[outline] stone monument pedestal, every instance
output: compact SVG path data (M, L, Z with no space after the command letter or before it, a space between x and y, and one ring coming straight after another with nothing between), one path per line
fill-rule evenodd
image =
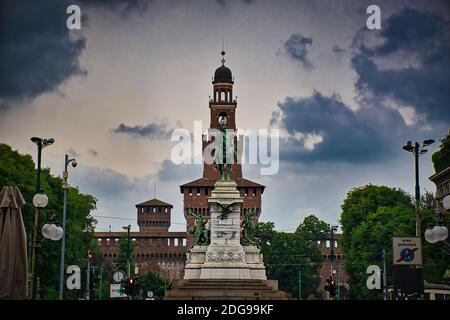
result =
M184 278L185 280L200 279L244 279L238 276L232 277L235 271L229 272L223 271L226 269L227 265L223 263L216 265L210 264L205 268L204 268L208 246L194 246L189 251L185 268ZM245 255L245 266L240 269L233 265L231 269L234 270L248 270L249 277L245 279L252 279L266 280L265 267L263 263L262 256L259 250L256 246L243 246L243 250ZM209 271L214 270L209 278L201 278L202 268ZM207 272L203 271L203 275L207 274ZM218 277L222 275L225 277Z
M205 261L201 269L200 275L200 279L250 279L250 271L245 259L245 252L240 242L241 222L240 211L243 201L237 189L235 181L218 181L208 201L210 208L210 244L207 248L205 257Z
M240 241L241 229L241 210L243 199L240 195L235 182L219 180L216 184L211 196L208 200L210 208L210 245L195 245L189 251L185 268L184 280L176 282L172 290L167 291L165 299L289 299L288 294L278 290L278 280L267 280L261 253L257 247L252 245L242 246Z

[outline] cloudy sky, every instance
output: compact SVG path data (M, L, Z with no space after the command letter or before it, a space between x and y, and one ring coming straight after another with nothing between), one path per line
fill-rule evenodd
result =
M201 176L201 166L175 165L170 159L172 144L169 137L175 128L193 129L194 120L209 123L208 96L212 94L211 78L219 63L223 39L225 39L226 65L231 68L235 81L234 93L238 96L237 126L244 129L278 128L283 132L280 144L280 172L273 176L260 176L258 166L244 166L244 175L267 186L264 194L261 221L274 221L278 230L294 230L306 214L315 214L329 223L337 223L343 198L351 188L369 183L383 184L413 192L413 163L411 155L402 151L401 146L407 140L439 139L446 135L450 124L449 5L447 1L375 1L381 8L382 30L366 29L367 8L374 1L281 1L259 0L157 1L132 0L128 1L14 1L3 1L0 19L0 141L22 152L35 156L35 145L28 140L33 136L55 137L55 144L44 150L43 165L50 168L54 174L61 174L65 152L77 158L79 166L71 171L70 183L98 198L98 208L93 215L130 219L136 219L135 204L153 198L156 185L156 197L175 205L172 230L185 230L179 185ZM430 159L437 143L420 159L422 188L435 191L428 177L434 173ZM66 9L69 4L79 4L83 16L81 30L68 31ZM134 221L98 217L98 229L118 228Z

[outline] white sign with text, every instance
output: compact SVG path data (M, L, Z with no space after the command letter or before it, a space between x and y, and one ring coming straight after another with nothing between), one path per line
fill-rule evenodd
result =
M421 237L393 237L393 265L422 265Z

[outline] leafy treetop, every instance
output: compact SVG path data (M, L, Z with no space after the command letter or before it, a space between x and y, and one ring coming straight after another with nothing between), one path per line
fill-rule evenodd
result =
M440 172L446 169L446 168L450 167L450 128L449 131L448 135L441 140L440 146L440 150L436 151L432 156L432 160L436 173Z

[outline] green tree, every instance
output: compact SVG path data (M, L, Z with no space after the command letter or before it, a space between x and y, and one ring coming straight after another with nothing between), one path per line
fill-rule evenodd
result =
M330 231L330 225L323 221L322 221L313 215L308 215L304 220L302 224L301 223L295 232L305 240L314 241L322 240L326 238Z
M353 229L365 220L368 214L375 212L379 207L388 206L393 206L401 204L412 207L410 197L407 193L400 189L391 188L384 186L378 186L370 184L362 187L352 189L347 195L341 207L342 211L340 219L344 235L344 242L347 238L345 235L350 235Z
M165 295L166 290L170 289L170 281L166 278L157 273L147 272L139 276L139 288L143 290L144 297L148 291L152 291L154 295L154 298L158 300L162 299Z
M349 192L342 206L342 212L341 219L343 231L343 248L346 259L346 269L350 286L349 297L353 299L382 299L382 293L367 289L366 284L367 277L366 270L368 266L373 264L381 266L380 255L381 250L386 250L387 273L387 286L392 285L392 237L415 236L415 212L411 197L402 190L383 186L368 185L363 187L357 188ZM438 249L444 244L432 245L423 242L424 278L430 282L439 282L449 264L448 256L443 255ZM427 224L432 222L436 216L434 209L434 199L432 193L425 193L421 201L422 235L425 230Z
M98 281L98 289L96 293L96 299L100 299L105 300L110 299L110 285L111 285L115 268L114 264L110 261L102 258L100 264L100 271Z
M369 291L365 285L367 277L366 268L372 264L380 265L379 253L385 248L387 261L392 261L392 236L405 236L414 234L414 208L411 202L411 198L402 190L383 186L367 185L362 187L352 189L347 195L342 205L341 221L343 232L342 244L346 260L345 265L350 288L349 297L353 299L379 299L383 297L377 292ZM390 275L389 269L386 275Z
M441 140L440 145L440 150L437 151L433 153L432 157L432 161L434 166L434 168L437 173L442 171L449 167L450 167L450 131L449 129L449 134Z
M324 223L309 216L304 221L297 229L295 233L274 232L274 225L272 222L262 223L258 223L256 227L256 237L260 239L260 245L263 256L268 279L278 279L280 289L291 293L294 298L298 297L299 274L301 270L302 297L304 299L312 294L316 295L320 281L319 272L322 265L322 258L321 251L316 239L312 239L311 234L319 234L322 232L313 228L313 225L323 227Z
M123 234L120 238L118 244L118 250L117 257L115 262L117 267L121 268L122 269L127 273L128 253L128 242L127 233L123 233ZM134 273L134 264L133 259L134 251L137 245L136 241L132 241L132 239L130 239L130 261L130 268L132 276Z
M66 235L66 265L75 264L82 268L86 263L87 249L93 250L94 256L98 256L98 249L93 234L96 221L90 214L96 207L96 199L89 195L83 194L76 188L71 187L68 194ZM18 186L27 204L23 210L23 219L29 241L32 235L32 227L34 216L34 209L32 205L32 199L35 193L36 175L35 165L30 155L22 155L5 144L0 144L0 188L4 186ZM37 267L39 279L39 298L44 299L56 299L59 286L59 276L61 241L53 241L44 239L38 252L37 261ZM48 168L43 168L41 174L41 187L49 198L49 204L41 213L41 221L45 222L46 217L53 213L58 221L62 221L63 194L61 177L53 176ZM65 297L69 299L75 299L80 297L85 293L81 290L65 291Z
M392 237L397 236L410 236L414 234L415 217L414 212L410 207L403 205L388 207L379 207L376 212L370 213L367 217L367 219L355 228L351 236L351 246L349 250L347 245L344 249L346 260L346 270L349 276L349 283L350 287L349 294L350 298L365 299L381 299L382 295L378 292L373 290L368 290L366 286L367 275L366 270L369 265L377 265L381 267L380 253L383 249L386 250L387 271L387 278L388 285L392 283L391 279L392 271Z
M255 233L256 237L258 240L258 246L263 249L270 244L271 241L275 232L274 227L274 223L272 222L258 222L255 227Z

